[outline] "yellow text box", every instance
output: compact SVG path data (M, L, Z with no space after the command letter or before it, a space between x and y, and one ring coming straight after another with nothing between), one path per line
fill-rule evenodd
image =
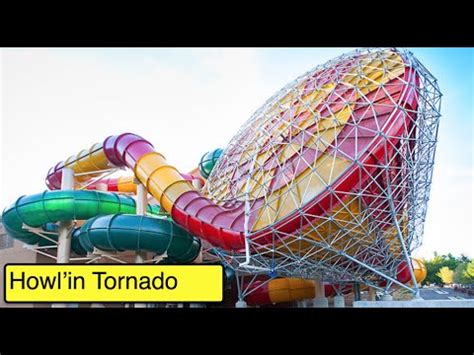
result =
M5 269L5 280L4 289L6 302L221 302L223 298L223 267L219 265L136 265L104 264L96 265L48 264L6 264Z

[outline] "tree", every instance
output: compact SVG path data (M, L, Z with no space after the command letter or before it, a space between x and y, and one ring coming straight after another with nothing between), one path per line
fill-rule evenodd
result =
M435 252L433 258L429 260L424 260L425 265L427 270L427 276L423 282L422 285L431 284L436 284L440 285L444 283L438 275L440 269L444 267L448 267L453 273L453 278L456 283L470 283L474 282L474 277L467 277L463 274L467 271L467 265L473 262L470 258L462 254L458 258L449 253L446 255L440 255ZM474 270L474 265L470 267ZM459 282L461 280L464 282ZM462 267L459 265L463 265Z
M466 284L470 284L474 283L474 260L470 262L468 258L468 261L464 263L459 264L454 273L454 275L453 279L455 283L464 285Z
M467 256L463 254L462 253L458 259L459 263L463 263L463 264L471 262L471 259Z
M457 284L466 284L468 281L466 275L466 271L467 263L462 263L458 265L454 272L453 279L453 281Z
M455 257L450 253L449 252L446 256L444 255L442 256L444 263L443 261L443 266L447 266L451 271L456 269L458 265L460 262L460 257L459 259Z
M444 284L452 284L453 282L453 276L454 272L449 267L445 266L441 268L440 268L438 273L436 274L441 280Z
M437 284L441 285L442 281L437 274L439 271L441 267L445 266L445 259L444 257L439 255L435 252L433 258L429 260L424 260L425 265L427 270L427 276L425 279L422 284L424 285L429 284Z
M474 260L472 260L467 264L466 271L466 276L471 278L472 279L471 283L472 282L474 281Z

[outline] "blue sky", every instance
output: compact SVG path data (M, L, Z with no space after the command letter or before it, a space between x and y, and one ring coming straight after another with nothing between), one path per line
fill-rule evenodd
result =
M20 196L45 190L44 178L49 166L110 135L130 131L145 136L179 169L185 171L194 167L203 153L217 147L224 147L236 131L264 101L283 86L304 72L353 48L242 48L228 49L206 48L119 48L105 49L95 48L43 49L2 49L0 71L2 124L0 209ZM473 226L473 192L474 48L409 48L438 80L443 96L439 139L430 205L426 222L424 243L416 254L430 257L434 251L464 253L474 257Z

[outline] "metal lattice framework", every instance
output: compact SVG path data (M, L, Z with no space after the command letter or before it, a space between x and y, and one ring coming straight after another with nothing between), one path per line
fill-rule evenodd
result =
M206 196L225 206L245 205L245 224L246 250L232 253L216 249L211 251L238 272L321 279L330 282L352 281L364 283L373 287L387 289L394 283L410 289L397 279L397 270L404 261L410 264L410 254L421 242L431 183L440 111L441 94L436 79L409 51L394 49L365 49L345 54L307 72L276 93L246 122L230 142L208 179L205 189ZM263 237L258 232L265 229L271 231Z

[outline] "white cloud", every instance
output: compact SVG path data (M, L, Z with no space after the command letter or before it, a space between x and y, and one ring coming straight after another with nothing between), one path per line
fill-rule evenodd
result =
M458 171L455 166L445 165L440 165L435 167L435 172L432 185L431 198L429 202L423 244L415 254L428 258L432 256L434 251L443 254L451 252L455 255L463 253L474 258L474 245L472 217L473 217L473 208L472 203L474 170L463 169Z
M3 115L4 133L2 140L4 150L3 161L7 169L3 170L5 201L11 201L19 195L38 192L44 189L44 177L49 167L70 155L110 135L130 131L141 135L153 142L172 164L183 170L188 170L196 166L203 153L227 143L239 127L266 98L262 94L262 82L258 80L259 52L252 49L201 50L205 55L195 55L196 50L186 51L197 70L162 64L159 57L144 55L141 61L136 61L142 66L129 68L124 65L110 65L111 59L95 54L93 50L75 51L47 49L5 49L2 56L4 70L3 85Z

